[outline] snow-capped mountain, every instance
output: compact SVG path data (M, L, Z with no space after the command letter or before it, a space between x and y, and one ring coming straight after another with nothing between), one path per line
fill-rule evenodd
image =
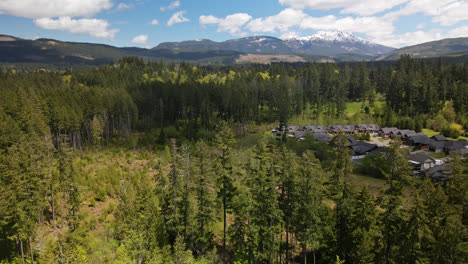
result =
M209 40L205 40L161 43L156 48L188 50L228 50L251 53L272 53L293 54L326 55L330 56L342 54L351 54L368 55L372 56L384 54L395 49L370 42L356 36L351 33L336 31L320 31L313 35L305 37L290 36L282 39L269 36L255 36L229 40L222 42L216 42Z
M288 41L292 40L307 41L323 41L350 42L354 42L371 43L368 41L358 37L351 33L339 31L319 31L315 34L310 36L300 37L291 36L284 38L283 39L283 40Z
M384 54L393 50L392 48L370 42L358 37L351 33L336 31L320 31L313 35L304 37L296 37L292 36L282 39L289 46L308 54L335 55L340 54L351 53L363 55L377 55Z

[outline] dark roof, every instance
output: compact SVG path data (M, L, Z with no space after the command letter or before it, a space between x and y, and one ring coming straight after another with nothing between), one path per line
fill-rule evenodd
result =
M387 148L383 147L377 147L377 148L369 152L370 155L376 155L380 153L388 151L387 150Z
M417 135L415 136L411 136L409 140L414 144L418 144L427 145L431 143L431 141L429 137L425 135Z
M322 142L328 142L332 140L331 136L326 133L314 133L312 134L315 140Z
M421 172L433 179L431 180L440 181L445 181L449 179L449 175L450 173L446 170L446 166L444 165L439 165L423 171Z
M292 133L296 138L302 138L304 137L306 133L303 131L296 131Z
M431 138L438 141L443 141L447 140L445 136L443 135L436 135Z
M352 136L348 136L347 139L348 137L348 141L350 146L356 144L357 142L357 140Z
M393 134L395 134L399 132L398 128L394 127L384 127L386 128L382 128L382 132L385 134L395 133Z
M301 129L297 126L289 126L286 128L290 131L298 131Z
M410 137L415 136L418 134L413 130L401 130L397 133L404 137Z
M454 150L466 148L464 147L468 145L468 141L462 141L458 140L460 141L445 141L444 144L444 148L445 148L449 150Z
M425 155L421 154L412 154L408 156L408 160L413 161L419 163L424 163L428 161L428 160L432 161L436 161L434 159Z
M442 148L444 147L444 143L443 141L439 141L432 139L431 138L429 145L428 143L429 147L434 148Z
M361 141L357 141L351 148L355 153L355 154L359 154L363 155L376 148L377 148L377 145Z

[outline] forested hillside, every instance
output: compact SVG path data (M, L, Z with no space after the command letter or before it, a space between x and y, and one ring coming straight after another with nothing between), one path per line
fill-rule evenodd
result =
M399 139L392 140L388 151L377 156L375 168L381 174L379 191L368 190L368 184L355 181L355 165L351 162L347 138L340 133L327 145L314 140L302 142L277 139L267 132L277 125L285 126L294 122L322 125L369 122L419 131L429 128L455 138L464 135L468 124L468 63L447 65L402 56L395 66L383 63L365 64L306 63L293 65L204 67L184 64L145 63L141 58L127 57L116 63L85 71L37 71L3 70L0 77L0 263L344 263L468 263L467 225L468 195L467 160L454 156L447 166L451 176L447 183L433 183L429 180L411 178L410 169ZM358 109L349 113L349 103L363 105Z

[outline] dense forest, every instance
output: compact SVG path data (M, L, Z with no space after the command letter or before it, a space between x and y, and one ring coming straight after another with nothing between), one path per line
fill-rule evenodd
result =
M354 172L345 135L338 134L328 145L312 140L300 143L290 140L278 140L266 131L298 121L323 125L368 122L420 131L426 127L454 138L466 135L463 129L468 127L468 63L445 65L442 60L428 62L404 56L394 65L379 63L324 63L253 65L206 67L184 63L166 65L128 56L117 63L84 71L4 70L0 74L0 263L468 263L468 161L454 156L448 165L452 178L444 184L413 178L400 141L393 138L389 150L375 158L386 186L377 192L350 180ZM353 115L346 114L347 103L362 103L361 109Z

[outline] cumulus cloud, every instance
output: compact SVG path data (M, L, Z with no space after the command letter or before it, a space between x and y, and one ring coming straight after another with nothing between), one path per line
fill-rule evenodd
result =
M2 0L0 3L0 13L7 14L20 17L33 18L56 17L74 17L78 16L83 17L90 17L100 12L100 11L109 9L113 7L111 0Z
M178 1L171 2L168 6L164 6L160 7L160 9L161 11L172 10L180 6L180 1L176 0Z
M69 17L59 17L58 19L46 18L40 18L34 20L35 25L41 28L49 30L58 30L74 34L87 34L94 37L99 38L109 39L113 40L116 33L120 30L116 29L109 29L110 24L106 20L98 19L73 19Z
M289 6L296 9L303 9L307 8L315 10L327 10L339 8L342 8L341 13L346 14L356 14L364 16L372 15L383 11L388 10L394 7L402 4L409 1L407 0L375 0L371 1L353 0L279 0L280 4L284 5Z
M275 15L264 18L258 18L253 20L246 26L250 31L255 32L268 32L273 33L277 30L284 32L288 31L290 27L298 25L308 16L301 10L294 9L288 8Z
M205 16L200 16L199 21L202 26L207 25L213 25L217 24L218 26L217 32L227 32L232 35L237 35L241 36L246 34L241 30L242 26L252 19L252 17L245 13L237 13L235 14L229 15L224 18L218 18L211 15Z
M119 5L117 7L117 11L120 11L131 8L133 6L125 3L119 3Z
M466 16L466 10L468 10L468 3L464 1L446 0L412 0L398 10L389 13L384 16L389 19L396 20L400 16L406 16L418 13L422 13L429 16L432 16L432 22L437 23L443 26L450 26L455 24L461 21L468 20L468 16Z
M133 37L132 43L146 45L148 42L148 35L139 35L134 38Z
M153 19L150 23L152 25L159 25L159 21L157 19Z
M174 13L168 21L167 24L169 26L171 26L178 23L188 22L190 20L185 17L184 16L186 12L187 11L180 11L175 13Z

